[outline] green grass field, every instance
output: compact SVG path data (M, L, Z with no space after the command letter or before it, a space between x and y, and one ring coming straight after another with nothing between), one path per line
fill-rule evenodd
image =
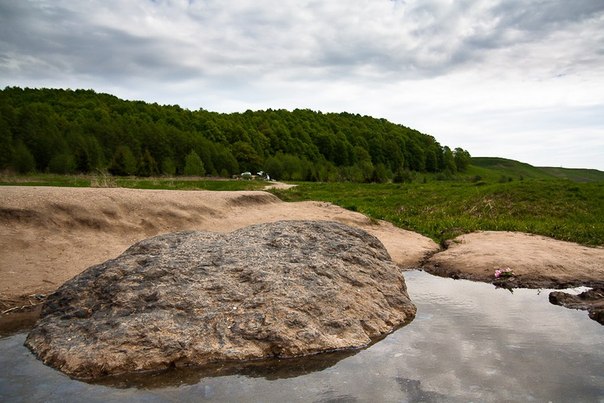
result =
M309 183L302 183L297 187L286 191L278 190L272 191L280 198L287 201L314 200L328 201L354 211L360 212L370 217L388 221L402 228L418 232L440 242L464 233L480 230L521 231L589 245L604 245L604 183L577 183L561 180L525 180L492 183L460 181L429 181L425 183L395 184Z
M109 175L68 175L37 174L33 175L8 175L0 176L0 186L53 186L76 187L118 187L138 189L192 190L209 190L226 191L249 190L262 190L268 183L264 181L193 178L178 177L174 178L164 177L147 178L129 177L113 177Z
M576 182L593 182L604 181L604 172L593 169L575 169L552 167L535 167L528 164L508 159L493 157L472 157L469 173L478 174L490 179L497 178L502 179L502 178L515 180L524 179L564 179Z
M285 201L317 200L331 202L351 210L360 212L372 218L386 220L402 228L418 232L440 242L461 234L481 230L521 231L589 245L604 245L604 181L597 181L601 173L597 170L588 183L581 182L586 170L563 170L558 173L572 177L575 182L557 177L527 164L496 158L483 158L462 175L444 180L437 180L439 175L417 174L411 183L395 184L321 183L300 183L293 189L271 191ZM220 180L189 178L123 178L104 175L82 176L67 176L40 174L25 176L0 176L0 185L62 186L81 187L119 187L145 189L195 190L262 190L267 183L262 181Z

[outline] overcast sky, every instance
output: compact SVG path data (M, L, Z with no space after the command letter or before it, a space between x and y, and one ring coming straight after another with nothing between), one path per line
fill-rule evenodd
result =
M604 0L167 0L0 0L0 86L82 88L111 93L121 98L180 105L185 108L227 112L274 108L306 108L328 112L353 112L388 119L434 136L441 144L468 149L473 156L501 156L541 166L583 167L604 170Z

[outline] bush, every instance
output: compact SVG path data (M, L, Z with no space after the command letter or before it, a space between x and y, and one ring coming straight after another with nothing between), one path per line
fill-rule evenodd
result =
M396 173L393 178L393 182L396 183L409 183L413 182L415 174L409 170L405 169L399 169Z
M192 149L191 152L186 156L185 160L184 175L189 176L202 176L205 174L205 170L204 165L201 159L197 153Z
M117 147L113 158L108 170L112 175L125 176L134 175L136 171L137 162L132 152L128 146L121 145Z
M25 174L31 172L35 170L35 162L34 158L32 154L27 147L22 143L18 143L14 151L12 163L13 168L19 173Z
M64 153L53 156L49 163L48 168L50 172L60 174L70 174L75 172L76 168L76 164L75 159L71 154Z

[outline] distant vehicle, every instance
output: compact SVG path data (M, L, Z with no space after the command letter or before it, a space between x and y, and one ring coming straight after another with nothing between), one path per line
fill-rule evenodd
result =
M242 172L239 176L239 178L249 180L257 180L255 179L270 181L271 179L269 175L265 172L264 171L260 171L255 175L248 171L244 172Z
M259 171L258 173L257 171L257 177L261 177L259 178L269 181L271 180L269 174L263 171Z

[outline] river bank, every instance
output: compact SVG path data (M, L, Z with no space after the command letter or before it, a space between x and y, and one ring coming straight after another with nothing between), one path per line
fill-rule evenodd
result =
M572 286L604 287L604 247L590 247L522 233L488 231L464 235L449 242L445 251L427 237L325 202L283 202L272 194L260 191L187 191L141 190L118 188L76 188L8 186L1 188L0 198L0 313L9 314L36 306L64 282L90 266L117 256L135 242L162 233L186 230L228 232L254 224L288 219L305 220L332 220L363 229L380 239L397 265L405 270L422 266L432 274L492 283L509 288L562 288ZM495 272L508 270L512 273L495 279Z

